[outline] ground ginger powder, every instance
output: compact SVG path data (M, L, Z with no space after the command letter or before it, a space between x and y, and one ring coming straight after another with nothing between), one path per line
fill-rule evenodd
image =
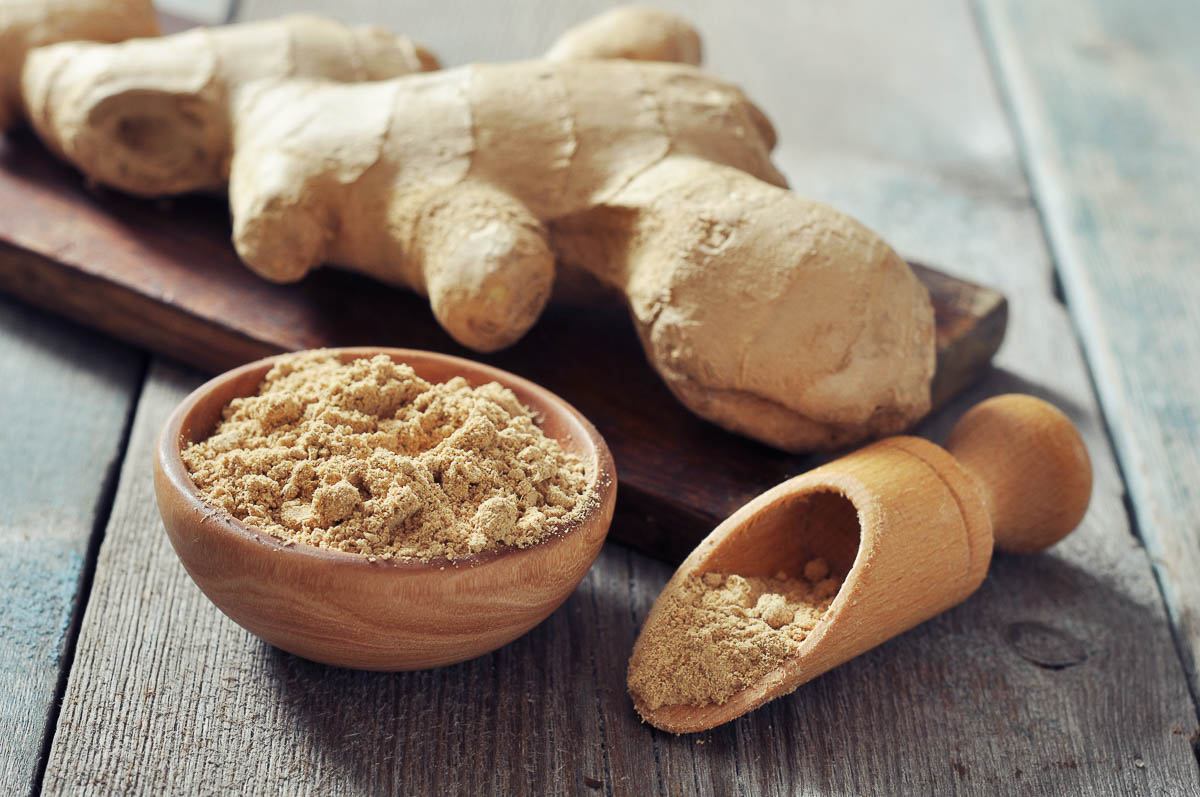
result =
M544 434L511 391L494 382L473 389L462 377L433 385L384 355L343 363L330 353L315 352L280 361L268 372L256 395L231 401L212 437L185 447L181 456L201 495L242 522L287 541L360 554L372 558L455 559L482 552L531 546L560 531L587 512L595 497L588 492L589 475L583 462Z
M629 668L628 688L632 696L646 709L653 711L665 705L691 705L722 704L738 692L759 680L793 653L826 613L842 582L831 576L825 559L815 558L806 564L802 578L789 578L783 572L772 578L713 573L691 576L660 598L660 612L648 622Z

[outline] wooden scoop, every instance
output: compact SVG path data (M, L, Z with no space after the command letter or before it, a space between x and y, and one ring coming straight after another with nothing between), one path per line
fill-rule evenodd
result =
M925 440L906 436L887 438L770 489L741 508L706 537L679 568L652 609L634 648L630 668L633 673L647 643L645 631L664 608L664 598L690 576L710 572L768 577L781 571L796 578L810 559L822 556L844 581L825 616L784 663L720 705L667 705L651 711L634 694L635 706L644 719L658 728L677 733L703 731L742 715L965 600L984 580L994 545L1007 552L1032 553L1056 543L1079 524L1090 501L1092 470L1081 436L1064 414L1039 398L1007 394L984 401L968 412L953 429L945 449Z

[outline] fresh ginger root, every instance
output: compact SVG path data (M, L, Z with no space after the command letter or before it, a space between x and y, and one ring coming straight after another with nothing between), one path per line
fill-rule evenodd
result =
M378 80L438 67L436 60L426 49L406 38L374 26L348 26L331 19L301 14L270 21L214 28L198 28L171 36L133 40L114 45L67 42L37 49L27 57L22 85L30 122L46 145L97 181L141 196L159 196L199 190L224 190L228 178L233 132L229 111L239 90L252 81L269 78L315 78L343 82Z
M933 311L927 293L903 260L879 237L852 218L736 169L688 156L669 156L639 174L615 195L581 214L551 224L552 239L563 261L588 272L625 293L647 357L677 398L694 412L730 430L792 452L831 448L902 430L927 413L935 360Z
M621 6L604 13L565 32L544 56L550 60L621 59L686 63L699 66L701 60L701 40L694 28L678 16L662 10L643 6Z
M157 19L150 0L3 0L0 4L0 132L14 124L22 115L21 108L20 75L27 53L33 48L52 43L77 39L101 42L116 42L140 36L154 36L158 34Z
M649 360L679 399L703 418L789 451L840 445L902 429L929 409L929 384L934 373L934 324L929 298L907 266L881 239L836 210L789 193L769 157L775 134L766 118L738 89L686 64L595 59L618 52L627 57L698 57L685 23L663 24L660 13L645 10L606 15L567 34L552 51L556 58L502 65L480 65L352 85L290 78L240 83L237 91L202 97L203 88L175 87L169 101L217 112L233 134L212 151L232 153L228 168L235 245L243 260L260 275L280 282L299 279L324 261L338 264L429 295L435 315L455 340L484 352L514 343L536 320L554 284L556 262L625 294ZM71 113L83 122L98 116L86 98L98 95L117 108L125 95L136 101L158 77L132 78L101 92L89 88L82 77L39 79L41 56L35 52L26 71L26 94L49 99L35 123L47 140L63 142L63 103L56 96L78 97ZM121 147L120 124L97 125L95 148L86 161L66 143L53 144L95 179L130 189L100 163ZM638 20L657 13L655 26L638 26Z

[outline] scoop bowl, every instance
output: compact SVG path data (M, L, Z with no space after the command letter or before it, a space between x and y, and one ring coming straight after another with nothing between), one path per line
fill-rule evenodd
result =
M1016 394L992 397L971 409L955 426L945 448L919 437L888 437L765 491L738 510L703 540L678 569L651 610L634 649L629 669L634 672L655 642L647 632L666 609L664 596L675 594L689 577L711 572L766 576L780 572L797 577L810 559L820 556L843 582L826 614L786 660L719 704L650 706L634 693L635 709L653 726L679 734L707 730L745 714L967 599L984 581L995 547L1010 553L1036 553L1056 543L1078 526L1086 514L1092 490L1092 469L1082 437L1067 416L1040 398Z

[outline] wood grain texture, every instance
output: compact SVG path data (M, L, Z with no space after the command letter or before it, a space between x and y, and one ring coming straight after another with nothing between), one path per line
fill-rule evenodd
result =
M1200 12L1188 0L1159 0L1133 5L1107 0L1044 4L1009 0L980 0L980 14L1022 140L1029 171L1072 313L1082 336L1127 481L1142 540L1150 553L1190 674L1194 694L1200 694L1200 490L1200 371L1200 281L1195 277L1200 238Z
M629 662L631 692L640 715L656 727L678 733L707 730L751 711L966 600L984 582L994 549L1030 553L1046 549L1077 527L1084 517L1091 491L1091 468L1082 439L1067 417L1046 401L1025 394L1005 394L979 403L954 425L945 448L913 436L889 436L770 489L737 511L702 541L677 570L649 614ZM794 654L720 703L652 705L649 694L635 690L635 684L662 683L652 659L654 640L677 635L665 621L689 580L710 573L770 577L781 572L794 579L807 578L806 565L819 558L841 585L823 618L803 639ZM669 673L667 678L703 675L698 667L689 673Z
M0 794L22 794L31 791L61 674L71 626L92 531L115 486L109 470L120 461L126 420L137 393L144 357L122 346L2 298L0 305L0 542L0 730Z
M296 285L278 285L262 280L241 265L230 244L226 204L193 196L156 204L104 191L87 192L75 171L53 160L27 132L0 140L0 289L186 363L216 373L283 350L368 343L426 349L483 360L543 384L580 408L611 442L623 485L621 511L629 518L649 516L673 518L670 535L651 525L622 525L621 539L662 558L677 560L733 509L785 476L805 469L807 459L776 451L724 431L686 412L646 361L626 309L614 304L586 308L554 306L518 345L486 357L456 345L438 326L425 299L357 275L324 268ZM938 369L932 389L935 407L942 404L983 372L1006 334L1007 306L1002 294L919 265L915 271L932 293L937 324ZM738 464L717 474L708 464L715 460ZM596 373L621 374L623 378L597 385Z
M1093 479L1091 463L1084 442L1067 415L1042 399L1022 394L1007 394L990 399L972 408L953 427L944 447L977 485L990 519L996 550L1029 555L1053 546L1079 525L1090 503Z
M625 660L636 632L669 569L622 548L608 547L574 596L542 626L506 648L466 664L418 673L374 674L318 666L265 646L218 612L191 583L169 545L154 507L150 474L154 439L168 412L201 378L156 365L141 402L46 776L46 793L290 793L301 794L580 793L592 777L610 794L775 794L800 792L1077 793L1118 794L1161 788L1175 794L1195 786L1184 690L1155 590L1129 563L1142 554L1132 537L1105 535L1099 517L1090 518L1077 543L1036 558L999 557L981 591L972 600L749 716L700 737L672 737L639 723L624 690Z
M1146 555L1126 523L1120 481L1065 309L1053 298L1053 276L1033 206L966 7L958 1L912 5L859 1L828 5L777 2L748 15L739 4L705 3L692 7L720 72L742 83L775 117L785 143L780 160L804 191L860 216L911 256L949 264L1018 298L1000 368L920 429L939 440L968 405L997 392L1032 391L1060 406L1080 425L1096 467L1096 497L1081 529L1043 556L997 557L980 591L966 603L814 681L786 699L700 737L671 737L638 723L624 690L625 661L641 622L669 574L666 566L610 545L569 602L529 635L485 658L436 671L385 676L325 668L268 649L220 615L188 581L162 533L150 492L150 452L159 423L199 377L158 367L142 403L45 780L47 793L269 792L337 794L434 793L763 794L821 793L1060 794L1194 793L1200 786L1190 744L1197 722ZM428 39L448 60L518 56L542 49L564 27L607 3L411 3L401 7L373 0L340 0L311 6L361 20L374 19ZM289 11L290 5L245 0L247 13ZM596 392L619 391L621 379L604 370ZM696 464L716 473L738 466L736 460ZM678 518L654 519L668 535Z

